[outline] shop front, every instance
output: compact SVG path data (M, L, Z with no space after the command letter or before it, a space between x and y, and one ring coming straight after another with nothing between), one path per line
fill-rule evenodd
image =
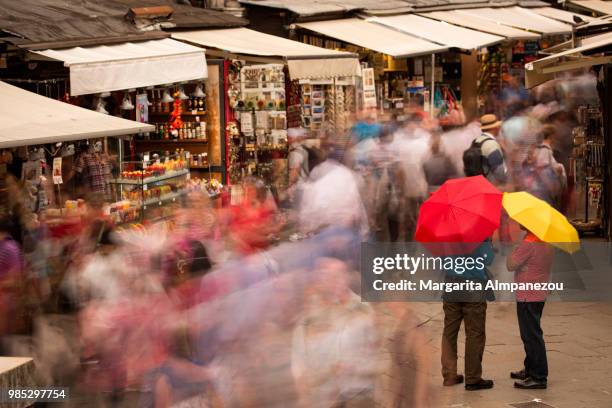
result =
M611 179L610 174L610 147L612 131L610 126L612 115L612 57L609 52L612 41L612 33L608 33L576 39L565 44L565 50L558 52L525 65L526 86L530 88L543 84L560 74L571 72L575 74L591 70L597 77L597 89L599 98L584 100L578 99L578 103L573 108L577 118L576 126L572 129L572 151L568 174L576 189L576 210L571 216L573 225L582 233L599 232L610 238L611 215L610 206Z
M171 210L171 203L179 203L188 191L196 189L214 196L218 194L225 175L224 157L225 140L222 105L222 62L206 61L204 50L169 38L155 40L89 47L29 50L37 59L47 64L62 63L68 71L65 101L85 107L94 108L97 112L125 118L152 125L151 130L129 138L105 138L103 143L104 159L100 158L100 166L114 168L105 199L112 203L113 208L123 208L131 214L122 218L131 221L158 218ZM82 162L91 164L90 155L74 156L74 169L79 172ZM79 195L79 185L72 188L73 195ZM117 156L117 166L113 164L112 156Z
M376 83L377 107L398 112L408 104L433 112L443 123L457 124L457 118L471 120L486 111L496 111L495 100L506 83L504 79L507 74L522 82L524 64L536 58L539 50L567 39L571 33L575 14L547 7L528 8L518 7L499 7L495 8L471 8L441 11L426 11L422 13L297 23L302 41L314 45L358 52L362 58L374 71ZM393 49L397 44L420 46L427 44L426 50L413 50L402 54ZM587 22L590 17L582 16Z
M476 113L496 112L503 117L504 113L499 111L497 102L502 90L508 83L507 78L514 78L517 83L524 83L524 65L536 59L539 52L567 40L571 34L576 21L591 21L590 17L550 7L525 8L516 6L515 7L483 8L426 12L420 15L428 18L486 33L503 37L505 41L482 48L468 56L461 57L471 63L462 65L463 78L470 82L464 82L463 90L470 89L469 96L473 95L477 98L462 98L467 111L470 100L477 101L477 106L470 106L469 110L475 109Z
M2 123L0 130L0 174L2 197L1 203L9 206L4 211L13 211L11 203L20 202L28 212L44 217L51 223L62 223L67 216L77 215L85 200L111 199L113 192L111 183L111 167L102 162L107 156L102 149L106 138L121 138L154 130L153 126L103 114L55 100L0 82L0 101L3 107L0 116ZM78 200L71 200L70 178L79 178L81 186L89 193ZM12 179L24 185L25 195L15 194ZM72 169L76 167L81 168L80 178Z
M251 175L262 178L269 185L282 190L288 174L287 161L288 150L287 130L291 128L302 128L315 137L324 124L332 125L335 130L341 132L346 125L348 113L355 112L355 78L361 75L359 63L354 54L324 49L243 28L174 32L173 38L207 47L207 54L225 58L225 96L227 127L227 166L229 183L234 184Z

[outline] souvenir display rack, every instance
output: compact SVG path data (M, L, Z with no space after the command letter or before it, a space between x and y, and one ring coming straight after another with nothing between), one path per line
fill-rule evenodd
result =
M276 167L281 166L277 161L283 161L286 168L287 148L287 122L285 68L283 64L246 65L240 68L239 82L233 81L230 99L236 99L233 104L240 137L236 137L236 132L232 133L232 157L234 162L229 165L240 169L229 173L243 177L249 175L255 175L270 183L274 180L277 174Z
M504 74L509 73L510 65L507 58L506 50L500 46L494 46L486 49L478 55L478 59L480 66L480 70L477 83L478 107L481 112L489 111L493 111L493 107L487 105L491 103L489 98L498 96L503 86L503 78Z
M577 110L578 126L573 129L573 138L574 146L570 163L569 175L573 180L577 193L576 211L572 224L581 232L592 232L601 230L604 216L604 188L606 153L603 132L602 113L599 106L580 106Z
M343 132L349 127L348 114L355 112L357 108L356 91L355 85L353 80L349 78L336 78L327 80L306 80L300 81L300 102L301 126L314 132L318 131L325 123L329 124L336 132Z

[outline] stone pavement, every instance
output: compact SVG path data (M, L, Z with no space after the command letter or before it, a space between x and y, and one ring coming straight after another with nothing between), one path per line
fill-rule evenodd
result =
M515 303L489 303L487 318L487 342L483 365L484 376L495 381L495 389L472 392L465 391L463 386L443 387L440 371L440 344L443 325L442 303L427 303L379 304L374 306L380 316L388 316L390 308L409 308L414 316L413 331L420 332L426 346L418 347L416 360L427 361L428 406L438 408L486 408L509 407L514 403L530 401L537 399L555 408L612 408L612 303L573 303L551 302L546 304L543 317L543 328L548 351L549 371L549 389L528 391L513 389L513 381L509 377L509 371L521 369L524 356L516 318ZM396 372L390 374L388 384L384 387L389 394L394 387L388 385L395 381L397 386L405 387ZM459 346L460 359L458 365L462 373L463 363L464 335L462 327ZM402 362L403 357L396 354L393 358ZM401 406L409 407L413 406L409 401ZM389 400L382 405L389 406Z

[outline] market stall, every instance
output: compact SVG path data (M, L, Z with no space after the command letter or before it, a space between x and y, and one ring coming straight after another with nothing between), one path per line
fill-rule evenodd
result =
M221 98L223 94L222 64L206 60L205 53L201 48L168 38L154 40L88 47L35 50L30 51L42 59L62 62L69 72L65 100L81 106L93 107L98 112L119 116L156 126L153 132L146 132L126 141L111 141L106 147L119 157L119 173L145 172L152 165L181 157L187 162L187 172L203 179L223 181L225 176L224 155L225 143L224 124ZM109 199L123 202L124 194L129 184L118 182L117 187L122 193Z
M558 74L568 71L579 71L598 66L600 84L599 88L600 96L598 101L585 101L575 108L578 120L575 128L572 129L572 152L568 172L570 179L575 183L578 199L576 211L572 214L573 222L577 229L583 232L594 231L604 231L609 235L610 221L609 199L610 189L610 167L609 148L611 131L610 124L610 111L612 103L610 68L612 57L606 50L612 43L612 32L574 40L574 48L571 41L565 44L566 49L525 65L526 79L526 86L531 88L553 79Z
M373 72L364 73L362 103L367 107L402 108L405 102L419 104L424 110L428 110L432 100L433 91L425 86L425 71L423 65L417 67L418 74L411 75L408 69L407 57L428 56L447 51L449 47L438 44L371 22L356 18L300 23L296 26L301 29L301 40L306 43L327 48L336 48L358 53L360 57Z
M345 112L353 112L356 108L345 103L345 92L354 94L354 77L361 75L359 63L354 54L324 49L243 28L218 30L181 31L173 33L173 38L207 47L207 53L225 58L227 62L226 79L228 134L228 163L229 181L234 184L248 175L257 175L270 183L287 172L287 128L302 127L315 131L326 121L341 129ZM312 102L312 93L302 91L310 86L322 86L316 95L316 107Z
M64 185L74 166L65 164L83 162L83 181L88 192L105 194L109 191L110 173L110 166L101 163L104 156L101 150L105 139L109 137L120 137L152 131L153 126L102 114L32 93L0 81L0 101L2 105L0 135L1 162L0 171L3 181L8 173L22 181L28 194L27 206L34 212L50 208L63 209L66 203L64 199L69 198ZM101 171L94 176L86 169L92 166Z
M505 41L481 48L469 58L473 60L468 72L462 65L462 78L476 78L477 81L463 83L463 89L474 88L473 95L478 102L475 108L477 112L494 111L503 116L504 112L497 112L497 99L506 84L505 78L513 77L521 84L524 80L524 65L536 59L538 52L568 39L575 24L574 18L576 14L548 7L525 8L516 6L515 7L483 8L474 8L421 13L421 16L450 24L504 37ZM582 16L586 22L589 17Z

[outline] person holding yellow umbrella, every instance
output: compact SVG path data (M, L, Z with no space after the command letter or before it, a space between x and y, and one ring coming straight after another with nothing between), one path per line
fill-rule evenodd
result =
M544 284L549 282L553 258L552 244L568 252L575 252L579 247L579 240L577 232L564 216L547 203L525 192L504 193L502 204L511 218L518 222L527 233L522 241L507 258L507 269L515 273L515 282L521 284ZM511 378L517 379L513 386L523 389L547 389L548 369L545 344L541 324L541 318L547 294L547 290L520 290L516 292L517 314L521 338L524 346L526 356L523 369L510 374Z

